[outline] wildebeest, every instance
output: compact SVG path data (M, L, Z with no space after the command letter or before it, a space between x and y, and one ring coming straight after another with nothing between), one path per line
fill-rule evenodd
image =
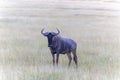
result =
M58 65L59 54L67 54L69 61L68 67L69 66L70 66L72 58L71 53L72 51L74 61L76 65L77 68L77 59L76 50L77 46L76 42L69 38L64 38L59 35L60 31L57 29L58 32L57 33L53 32L43 32L44 30L43 28L41 31L41 35L42 34L47 37L48 41L48 46L50 49L53 59L53 66L55 63L55 53L56 55L56 64Z

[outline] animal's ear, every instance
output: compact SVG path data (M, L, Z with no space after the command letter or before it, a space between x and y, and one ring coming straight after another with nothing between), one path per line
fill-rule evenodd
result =
M46 36L50 33L48 32L46 32L42 35Z

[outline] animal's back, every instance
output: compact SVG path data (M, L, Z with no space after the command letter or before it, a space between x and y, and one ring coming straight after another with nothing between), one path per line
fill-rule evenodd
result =
M77 46L76 42L73 40L69 38L64 38L62 39L63 41L62 48L63 48L69 51L74 50L76 50Z
M54 44L55 42L54 47L56 44L56 50L57 48L58 52L63 54L69 52L73 51L71 50L76 50L76 48L77 46L75 41L69 38L64 38L58 35L59 36L54 37L54 40L58 42L56 43L55 41Z
M68 38L63 39L67 41L66 42L70 47L72 49L76 49L77 45L75 41L69 38Z

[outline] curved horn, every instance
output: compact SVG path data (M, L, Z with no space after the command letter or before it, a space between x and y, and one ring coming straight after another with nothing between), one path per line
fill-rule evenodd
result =
M55 33L58 35L60 32L58 28L57 29L58 33Z
M44 29L44 27L41 31L41 34L45 35L45 33L43 33Z

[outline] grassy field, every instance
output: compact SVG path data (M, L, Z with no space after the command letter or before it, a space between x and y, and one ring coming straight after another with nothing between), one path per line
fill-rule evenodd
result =
M62 1L52 1L54 0L46 1L39 0L31 1L33 0L27 1L28 0L14 1L16 0L8 1L9 0L1 1L0 6L0 80L120 80L120 17L119 1L115 2L111 0L107 0L101 1L103 0L89 1L90 0L82 1L78 0L74 1L70 0ZM64 37L68 37L74 39L77 43L78 67L77 71L74 63L72 60L72 64L70 68L68 68L68 60L66 55L60 55L59 63L59 67L52 67L52 57L49 50L47 46L47 40L40 32L42 28L45 28L45 31L56 31L56 28L60 29L61 33L60 35Z

